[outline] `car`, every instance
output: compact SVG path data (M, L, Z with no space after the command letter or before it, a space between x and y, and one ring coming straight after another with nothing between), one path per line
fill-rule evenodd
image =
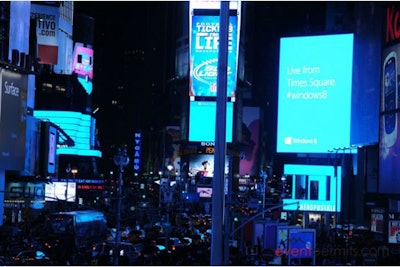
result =
M137 263L140 253L139 249L131 243L127 242L119 242L117 252L115 249L118 242L110 241L105 241L103 242L94 244L92 250L92 256L91 261L92 265L114 265L115 263L116 255L118 255L118 265L134 265Z
M12 257L11 260L11 265L53 265L54 263L45 253L39 250L22 250L24 251L20 251L17 255Z
M143 242L146 236L146 234L144 230L131 230L129 233L128 237L127 235L127 240L132 243L138 243Z
M164 262L166 258L170 258L170 253L166 248L164 245L160 245L155 242L156 241L152 241L150 242L148 241L143 244L142 250L140 254L139 261L139 265L162 265L162 262Z
M174 252L181 249L184 245L180 239L176 237L171 237L167 238L169 239L168 245L168 249L170 252ZM166 242L166 238L164 237L161 237L157 238L157 244L160 245L167 245Z

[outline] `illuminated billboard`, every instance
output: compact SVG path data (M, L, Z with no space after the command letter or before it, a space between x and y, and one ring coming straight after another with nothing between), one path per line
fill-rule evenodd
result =
M62 154L67 155L93 156L100 157L102 155L101 151L91 149L91 144L93 139L92 135L93 131L92 128L95 127L94 120L91 116L87 114L83 114L79 112L64 111L46 110L34 110L34 117L43 120L48 120L58 126L65 131L68 136L74 141L75 145L71 147L57 147L56 153L58 155Z
M203 177L207 177L212 178L214 173L214 155L212 154L192 154L194 155L190 155L189 164L189 172L191 176L199 177L199 178ZM229 169L229 160L227 155L225 158L225 169L224 173L228 175Z
M48 201L54 201L63 200L65 201L67 197L67 202L75 202L76 198L76 183L74 182L53 182L51 183L46 183L45 186L45 200Z
M190 1L190 6L189 27L190 31L189 38L189 90L188 94L190 100L189 113L188 142L200 142L204 141L211 142L215 142L216 110L217 84L218 72L220 21L220 1ZM240 8L239 1L232 1L230 4L230 11L228 24L227 65L227 89L226 129L226 142L232 142L233 112L233 105L231 102L235 101L237 73L237 64L240 27Z
M281 38L280 43L279 76L278 111L277 132L277 153L326 153L336 147L351 147L351 107L353 60L353 34L338 34L331 35L291 37Z
M31 4L31 19L36 19L37 49L37 55L40 60L39 63L43 64L47 64L54 65L58 63L58 41L59 19L59 8L45 5Z
M203 15L199 16L194 15L192 19L191 46L190 57L190 79L191 79L189 95L191 100L195 100L198 97L217 97L217 91L218 58L219 36L219 23L220 17L218 16ZM228 58L227 81L227 97L234 97L236 88L237 60L237 15L229 17L228 44Z
M400 189L400 183L397 181L400 174L399 158L400 144L400 131L399 124L400 120L399 111L399 77L400 42L396 44L388 47L383 50L382 55L381 69L382 73L381 78L381 99L380 118L379 171L379 193L397 193Z
M41 153L41 167L40 165L41 172L44 176L51 175L55 174L56 170L56 154L58 135L57 130L55 126L48 122L41 122L41 147L44 149Z
M83 44L77 43L75 44L74 53L73 68L73 72L77 74L78 80L89 96L92 92L93 86L92 82L93 78L93 53L94 55L93 49L88 47L84 47Z
M1 112L0 117L0 168L7 170L23 170L25 166L26 134L27 101L28 75L13 72L0 68L0 83L1 81L0 108Z
M42 209L44 205L43 206L44 200L45 183L31 182L25 182L19 181L21 182L5 182L4 197L5 203L7 203L13 207L16 205L21 206L21 204L27 208L28 206L33 209Z
M283 198L284 210L314 211L315 212L340 212L341 208L341 174L342 170L340 166L305 165L285 164L284 167L284 175L291 178L291 186L292 190L290 198Z
M212 196L212 187L197 187L197 193L198 193L200 198L211 198Z
M190 101L190 110L189 119L190 123L189 134L189 141L194 142L201 142L203 141L214 142L215 140L216 112L217 108L215 101ZM233 102L227 102L226 113L226 142L232 142L233 126Z

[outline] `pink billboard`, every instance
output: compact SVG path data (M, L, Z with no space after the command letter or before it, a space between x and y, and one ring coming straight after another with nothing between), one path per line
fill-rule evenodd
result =
M260 111L260 107L243 107L242 126L242 131L241 136L238 140L240 144L240 152L242 156L240 162L240 167L239 171L240 175L254 175L258 174L257 159L257 153L259 145Z
M93 75L93 59L94 53L93 49L88 47L84 47L83 44L75 43L72 71L78 75L78 80L88 94L90 95L93 87L92 83Z

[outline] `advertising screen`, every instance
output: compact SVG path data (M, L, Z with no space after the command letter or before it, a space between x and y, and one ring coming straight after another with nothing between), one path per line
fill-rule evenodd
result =
M189 172L191 176L204 177L208 177L212 178L213 177L214 167L214 155L212 154L193 154L195 155L190 155L189 164ZM229 159L227 155L225 158L225 174L229 174Z
M388 222L389 226L388 233L388 243L391 244L400 244L400 220L389 220Z
M400 100L399 95L399 77L398 79L399 71L400 44L396 44L384 49L382 55L381 72L382 70L381 81L380 130L379 173L380 178L379 181L379 189L380 193L397 193L400 189L400 185L398 182L397 178L400 174L400 167L398 163L400 148L400 137L399 122L400 118L398 109Z
M212 188L210 187L197 187L197 193L198 193L200 198L211 198L212 196Z
M351 147L351 105L353 58L353 34L339 34L335 35L309 36L280 38L279 77L278 112L277 133L277 153L325 153L336 147Z
M190 103L189 126L190 124L189 133L189 142L200 142L204 141L213 142L215 141L216 113L217 107L216 102L212 101L191 101ZM232 142L233 124L233 102L227 102L226 113L226 142Z
M196 97L216 97L217 95L218 56L219 34L219 16L195 16L192 16L190 63L190 79L191 79L189 95L191 100L196 100ZM234 97L236 88L237 58L237 16L230 16L229 20L228 41L228 58L227 81L227 97Z
M74 51L73 70L78 76L78 80L83 87L89 96L92 92L93 86L92 82L93 76L93 55L94 53L92 48L84 47L83 44L76 43Z
M384 232L384 209L380 208L373 208L375 209L371 209L371 232L382 233Z
M52 201L65 200L67 195L67 201L70 202L75 202L76 194L76 183L74 182L54 182L50 183L46 183L45 186L45 200L48 201Z
M28 80L27 75L22 74L9 71L4 69L0 69L1 92L0 97L0 107L1 111L0 118L0 168L7 170L23 170L25 162L26 140L26 128L27 106L27 92Z
M290 262L295 259L310 259L311 266L315 264L316 234L316 229L291 229L289 232L289 242L288 257ZM308 265L310 264L298 264L301 265ZM301 260L300 263L304 263Z
M97 150L91 149L92 132L92 127L94 127L93 121L91 116L87 114L83 114L79 112L64 111L46 110L34 110L34 117L44 120L48 120L57 125L65 131L73 140L75 144L73 147L58 147L56 151L57 155L64 154L73 155L90 156L94 156L101 157L101 151Z
M37 46L37 54L41 64L49 64L54 65L58 63L58 41L59 19L59 11L58 7L47 6L43 5L33 4L31 6L31 18L36 20Z
M284 164L284 174L287 176L291 176L292 185L291 186L292 189L291 198L283 198L284 210L315 211L328 212L341 211L341 167L314 165L300 165Z

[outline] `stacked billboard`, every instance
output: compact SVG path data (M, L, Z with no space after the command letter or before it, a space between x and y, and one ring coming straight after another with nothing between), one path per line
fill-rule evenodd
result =
M216 111L217 82L218 72L219 22L220 17L219 15L220 1L190 1L190 21L189 23L191 32L189 40L190 52L190 76L189 95L190 99L189 110L189 142L215 141ZM239 29L238 2L232 1L230 4L230 12L228 32L228 40L227 93L226 134L226 142L232 142L233 112L233 103L235 99L239 34Z

